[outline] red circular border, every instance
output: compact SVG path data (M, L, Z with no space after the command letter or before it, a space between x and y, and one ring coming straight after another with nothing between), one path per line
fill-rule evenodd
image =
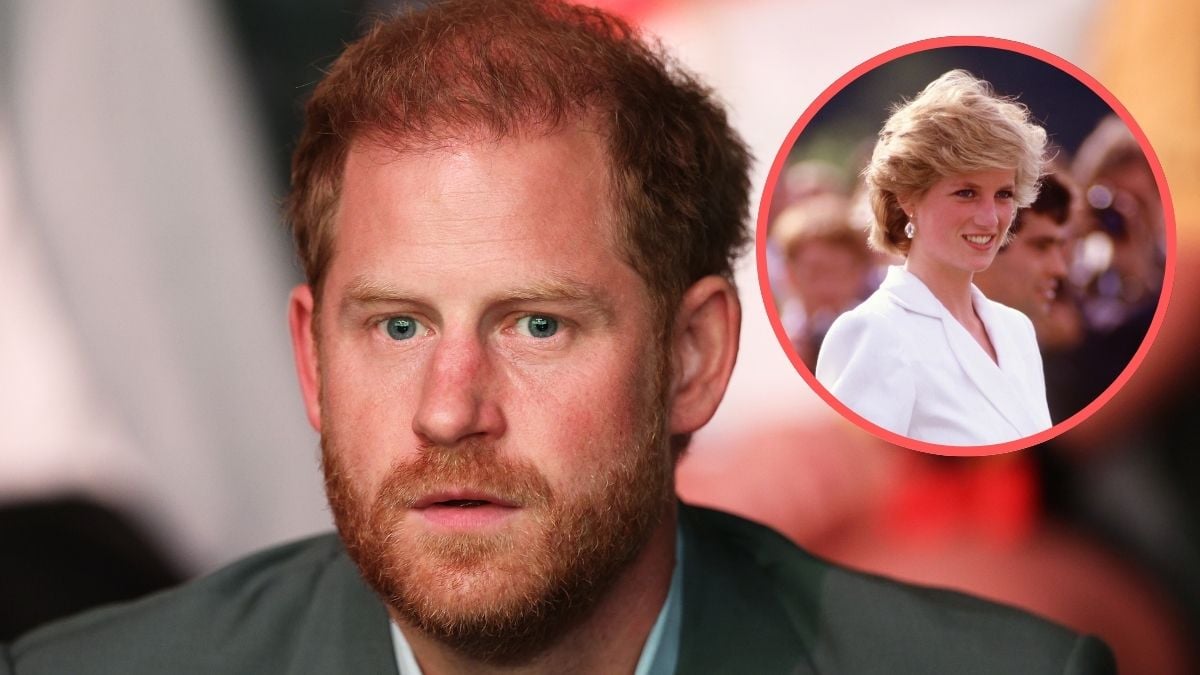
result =
M1023 449L1049 440L1080 424L1107 403L1132 376L1147 354L1161 327L1174 283L1177 244L1175 213L1162 167L1144 132L1117 98L1093 77L1066 60L1049 52L1017 41L983 36L947 36L921 40L896 47L867 60L844 75L823 91L798 120L785 139L771 166L760 205L756 228L756 259L760 292L774 333L796 370L822 399L847 419L883 440L910 449L933 454L964 457L994 455ZM1152 322L1136 353L1119 375L1095 400L1067 419L1037 434L1004 443L975 446L958 446L930 443L910 438L885 429L858 415L830 393L800 359L782 325L769 282L766 258L766 237L770 208L779 176L798 137L820 109L849 84L874 68L901 57L938 48L963 46L1001 49L1037 59L1071 75L1103 100L1123 121L1135 136L1153 171L1163 205L1167 251L1162 288Z

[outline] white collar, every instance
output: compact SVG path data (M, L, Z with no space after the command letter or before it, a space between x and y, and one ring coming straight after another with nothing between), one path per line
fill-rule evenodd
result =
M889 266L885 279L879 286L880 290L888 292L896 303L910 311L936 318L953 318L949 311L920 278L902 266ZM984 314L990 312L989 301L974 284L970 284L969 289L973 306L983 319Z

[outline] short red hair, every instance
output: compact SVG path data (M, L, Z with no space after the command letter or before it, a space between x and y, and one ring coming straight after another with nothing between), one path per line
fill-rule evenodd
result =
M747 238L749 152L708 89L619 19L599 10L554 0L451 0L378 22L360 39L347 47L315 90L306 108L306 124L293 157L291 193L285 206L305 274L319 302L321 284L335 244L333 226L346 158L352 141L365 137L401 151L434 147L448 142L552 132L580 119L595 123L606 137L622 254L648 285L659 312L673 311L684 291L699 278L715 273L731 279L733 262Z

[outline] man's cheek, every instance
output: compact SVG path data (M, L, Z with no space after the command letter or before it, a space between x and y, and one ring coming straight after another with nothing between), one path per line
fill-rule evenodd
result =
M413 431L413 416L415 408L415 389L380 372L360 372L348 368L327 379L322 405L327 419L336 419L337 448L343 464L354 472L359 480L371 485L404 455L415 451L415 435Z
M505 369L507 398L531 414L555 414L570 415L605 407L615 400L620 401L622 387L629 386L631 378L637 375L629 369L627 360L615 355L594 352L586 355L531 365L523 363L512 364Z
M322 369L326 388L350 405L356 406L412 404L421 394L428 360L426 351L410 349L402 353L373 345L370 340L354 340L346 339L330 350Z
M609 368L602 377L598 369L579 369L558 373L557 379L546 380L535 395L525 386L506 411L509 424L510 442L546 450L544 461L550 469L564 469L564 464L596 459L597 449L611 446L611 441L627 433L635 426L638 413L636 385L642 375L630 371L614 378L613 373L622 370Z

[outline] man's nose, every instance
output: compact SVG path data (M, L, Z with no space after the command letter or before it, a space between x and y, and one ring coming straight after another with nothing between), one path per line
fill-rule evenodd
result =
M1053 246L1049 254L1048 271L1055 278L1060 280L1065 279L1069 271L1066 259L1066 252L1062 246Z
M505 421L495 396L493 370L486 347L476 334L451 336L444 334L435 347L423 381L420 385L420 399L413 421L413 430L423 442L449 447L473 436L498 436L504 433Z

